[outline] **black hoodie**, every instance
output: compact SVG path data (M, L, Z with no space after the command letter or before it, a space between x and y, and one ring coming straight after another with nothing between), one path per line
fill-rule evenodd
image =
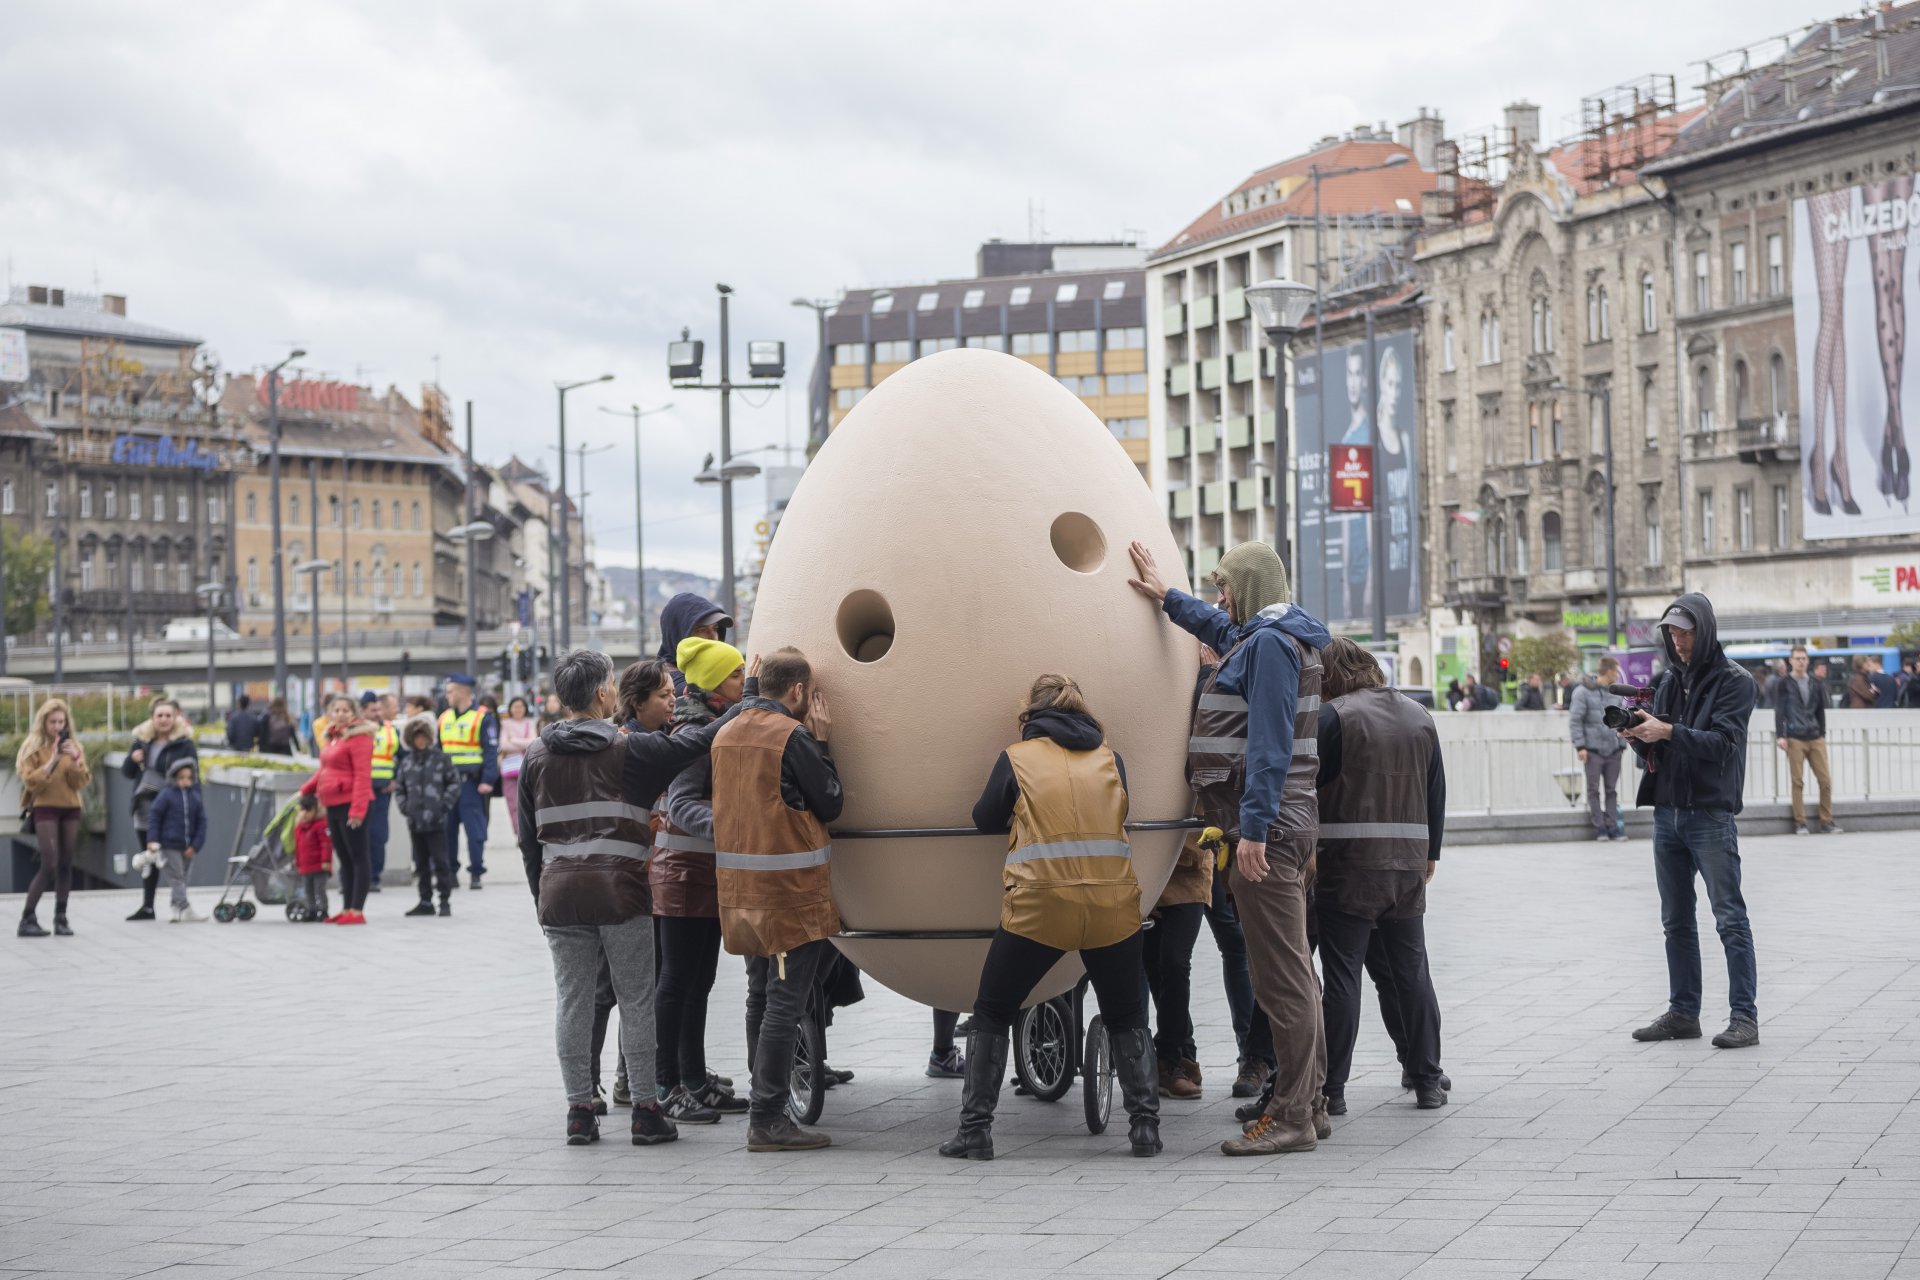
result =
M712 600L691 592L683 592L674 596L661 611L662 642L657 653L658 658L673 667L673 680L677 697L685 692L685 681L677 667L677 651L679 644L695 630L703 620L717 615L726 616L724 609ZM725 639L726 627L721 627L721 638Z
M1661 633L1669 668L1654 682L1650 708L1655 716L1673 723L1673 736L1668 742L1651 745L1629 740L1645 766L1635 804L1739 813L1742 809L1748 728L1757 695L1751 675L1725 655L1717 635L1717 623L1711 602L1701 593L1685 593L1672 605L1696 621L1692 661L1682 664L1664 628Z
M1004 833L1010 830L1011 821L1019 795L1018 783L1008 756L1004 750L996 760L982 795L975 805L972 816L977 829L984 833ZM1046 710L1034 714L1022 728L1022 741L1045 736L1070 751L1087 751L1099 747L1104 740L1104 734L1096 721L1086 713ZM1114 757L1123 789L1127 786L1124 763L1116 750Z

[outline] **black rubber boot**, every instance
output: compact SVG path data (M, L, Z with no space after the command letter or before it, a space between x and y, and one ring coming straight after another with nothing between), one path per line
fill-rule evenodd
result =
M17 936L24 938L33 937L46 937L51 935L38 923L35 913L30 911L23 914L18 927Z
M1133 1155L1143 1157L1159 1154L1163 1148L1159 1133L1159 1108L1157 1059L1149 1036L1143 1028L1108 1031L1117 1076L1121 1087L1125 1108L1130 1118L1129 1137Z
M977 1029L969 1034L963 1087L961 1120L955 1136L939 1146L941 1156L963 1159L993 1160L994 1156L991 1127L1003 1078L1010 1036Z
M65 915L61 913L54 916L53 924L55 936L68 937L75 936Z

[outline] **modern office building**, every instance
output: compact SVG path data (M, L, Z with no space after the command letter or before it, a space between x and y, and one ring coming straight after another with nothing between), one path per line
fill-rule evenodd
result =
M1251 318L1244 287L1273 277L1326 286L1360 268L1384 244L1397 244L1422 223L1422 197L1436 185L1433 167L1443 128L1440 118L1424 111L1393 134L1369 127L1319 141L1310 151L1258 170L1201 211L1182 231L1153 253L1146 266L1148 471L1155 490L1166 494L1168 517L1196 582L1237 542L1266 539L1288 546L1274 526L1274 352Z
M1105 423L1145 475L1148 467L1148 407L1141 248L1128 242L1015 243L992 241L980 247L975 277L847 291L826 322L833 361L828 372L833 426L873 387L914 358L959 346L1000 350L1030 362L1063 382Z

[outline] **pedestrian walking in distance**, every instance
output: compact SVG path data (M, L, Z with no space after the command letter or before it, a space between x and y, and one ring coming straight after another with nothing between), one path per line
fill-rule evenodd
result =
M1624 733L1645 764L1636 802L1655 807L1654 854L1670 982L1669 1010L1632 1034L1643 1041L1699 1038L1703 968L1696 921L1695 877L1704 883L1726 959L1731 1014L1727 1029L1712 1039L1717 1048L1746 1048L1759 1043L1755 949L1742 888L1736 817L1742 808L1748 728L1755 697L1753 680L1721 649L1713 605L1703 593L1681 595L1659 621L1668 666L1653 685L1651 704Z
M1596 841L1626 840L1625 833L1616 827L1619 776L1625 744L1619 734L1604 723L1605 709L1622 705L1622 698L1608 692L1606 687L1619 681L1620 669L1618 661L1610 656L1602 659L1596 675L1583 676L1573 692L1569 720L1570 737L1585 771L1589 819Z
M54 891L53 935L72 936L67 914L81 821L83 796L92 778L83 749L73 734L70 709L64 700L50 697L36 710L30 728L15 758L15 772L22 789L22 808L30 813L41 864L28 888L18 931L20 937L43 937L49 934L37 921L38 904L48 888Z
M1810 767L1818 788L1817 827L1822 834L1838 833L1833 811L1826 735L1827 723L1827 701L1819 682L1809 674L1809 654L1805 647L1796 645L1791 651L1789 673L1777 681L1773 705L1776 748L1786 754L1789 763L1792 818L1797 836L1809 834L1804 794L1806 770Z

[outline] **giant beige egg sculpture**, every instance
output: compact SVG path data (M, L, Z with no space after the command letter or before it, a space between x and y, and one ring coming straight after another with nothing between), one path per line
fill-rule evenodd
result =
M783 517L761 578L750 638L755 653L793 644L807 653L833 713L830 745L848 797L837 831L971 828L970 813L998 753L1018 738L1016 715L1035 676L1049 671L1073 675L1127 766L1133 821L1178 821L1192 811L1183 769L1197 651L1195 643L1128 587L1130 540L1142 540L1171 575L1181 561L1160 505L1106 426L1054 379L1025 361L987 350L957 349L922 358L886 379L843 420L806 471ZM966 834L834 839L831 876L845 934L835 942L866 974L911 999L952 1011L971 1009L989 936L998 923L1006 837ZM1131 843L1145 910L1154 904L1178 855L1180 831L1134 832ZM1035 1001L1068 990L1082 970L1070 956L1035 990Z

